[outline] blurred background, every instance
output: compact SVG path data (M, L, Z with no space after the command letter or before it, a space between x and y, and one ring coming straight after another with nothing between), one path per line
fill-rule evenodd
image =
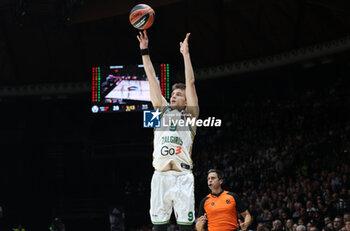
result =
M156 11L155 23L149 30L151 59L156 63L170 63L170 84L184 81L182 56L179 51L179 42L191 31L190 50L196 78L196 84L202 119L211 116L223 119L222 127L198 129L193 148L196 202L197 210L200 201L208 192L206 180L207 170L214 167L224 170L226 177L225 189L235 192L246 202L254 218L251 230L295 230L296 224L305 226L308 231L349 231L350 169L350 4L346 1L308 0L263 1L249 0L155 0L151 1L101 0L0 0L0 230L50 230L140 230L150 230L149 205L152 166L153 130L142 127L142 112L127 112L96 114L91 112L92 66L141 64L136 29L129 24L129 12L134 5L145 2ZM168 230L177 230L173 224Z

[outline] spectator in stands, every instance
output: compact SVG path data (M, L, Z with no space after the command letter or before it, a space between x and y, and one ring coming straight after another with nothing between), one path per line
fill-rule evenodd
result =
M328 224L332 223L330 216L326 216L325 218L324 216L324 225L327 226Z
M293 226L294 224L292 219L288 219L286 222L285 226L285 230L288 231L293 231Z
M297 224L300 225L305 225L304 219L303 218L299 218Z
M296 231L306 231L306 227L303 225L298 225L296 229Z
M278 220L274 220L273 225L272 231L282 231L283 229L282 222L281 221L277 219Z
M296 230L298 226L297 224L293 224L293 231L297 231Z
M346 220L345 223L345 229L346 231L350 231L350 220Z
M350 212L345 212L343 216L343 218L344 222L349 221L350 221Z
M343 224L342 217L339 215L335 217L333 223L333 227L335 231L340 231L343 226Z
M259 222L257 226L257 231L264 231L264 223L260 222Z

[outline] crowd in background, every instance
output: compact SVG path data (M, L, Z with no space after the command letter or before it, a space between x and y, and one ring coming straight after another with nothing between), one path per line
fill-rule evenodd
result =
M195 141L193 155L195 182L196 206L209 191L207 184L207 171L212 168L217 168L224 171L225 175L223 188L238 194L248 206L253 218L253 224L248 229L262 231L350 231L350 116L348 108L350 104L349 89L342 78L338 78L331 85L301 90L284 98L275 98L252 96L243 101L236 103L232 103L230 98L224 98L223 107L201 107L202 117L213 116L222 119L223 123L221 127L205 128L198 129ZM168 230L177 230L174 219ZM152 230L149 224L138 230Z
M249 87L254 82L249 80L235 82L242 91L228 96L232 85L210 82L210 89L215 89L215 95L206 91L200 99L201 117L212 116L222 119L222 126L220 128L198 128L193 149L196 209L201 199L210 192L207 186L207 172L210 168L217 168L225 172L224 189L237 193L249 207L249 210L253 217L252 231L288 230L288 231L350 231L350 93L348 75L343 78L331 77L329 81L333 84L324 84L310 89L298 89L296 86L294 94L293 91L283 94L284 89L263 89L260 92L249 91ZM56 205L34 206L45 197L40 195L51 195L53 197L48 201L62 205L62 215L69 213L69 207L60 202L73 195L80 199L84 195L94 198L102 198L105 204L123 205L123 213L125 212L125 226L127 230L152 230L148 213L149 208L150 181L153 169L151 165L151 151L141 150L139 156L120 155L113 148L110 155L98 157L100 151L91 151L90 143L79 146L74 141L67 146L64 146L62 160L55 157L60 153L53 153L54 160L47 157L47 150L40 145L32 146L33 153L28 155L23 147L20 158L15 155L9 166L18 166L15 171L2 171L8 175L3 175L2 182L5 182L6 195L11 195L12 201L0 201L0 231L7 221L7 227L14 227L14 224L23 224L27 231L43 223L42 227L49 227L52 217L41 220L33 224L35 216L48 217L57 214L49 210ZM89 217L82 221L75 218L65 219L67 230L84 225L91 229L94 221ZM103 205L98 204L100 219L94 225L100 227L105 226L107 230L109 222L107 209ZM24 184L23 188L31 188L30 200L21 191L12 190L17 182ZM111 143L117 142L115 138L122 139L115 134L122 125L116 123L116 129L103 129L111 132ZM215 97L211 102L220 102L215 107L206 104L206 99L203 96ZM137 134L132 129L122 131L128 131L134 135L135 140L139 136L144 140L144 134ZM177 229L173 216L168 231ZM255 95L250 96L240 94L243 92L253 92ZM145 144L149 148L152 146L151 137ZM109 117L115 123L117 114ZM130 136L124 134L123 138L130 140ZM128 117L136 117L136 114L127 114ZM268 93L271 92L276 94L271 98ZM71 113L62 118L71 118ZM103 136L95 131L96 137ZM225 88L218 92L219 86ZM77 123L72 119L70 125ZM41 155L37 155L37 150L42 152ZM103 117L104 124L108 117ZM31 195L38 195L34 200ZM61 194L60 184L64 190ZM54 113L61 118L62 114ZM248 87L241 87L245 83ZM133 166L124 163L133 163ZM75 126L70 126L75 131ZM7 167L2 163L2 168ZM33 212L32 209L39 208Z
M260 98L256 96L233 105L228 97L223 108L203 108L202 112L222 118L223 126L219 128L204 128L198 129L193 154L195 182L196 204L209 192L207 185L207 171L211 168L218 168L225 172L224 189L237 193L246 203L253 218L253 224L248 229L262 231L279 230L296 231L350 231L350 120L349 107L350 103L349 90L340 78L331 85L320 89L311 89L299 92L286 98ZM150 230L149 225L138 230ZM176 230L176 226L172 225L168 230Z
M350 154L350 132L349 113L344 109L349 107L349 98L345 89L329 87L325 90L321 91L309 91L297 98L274 102L269 99L263 99L262 103L257 104L246 102L236 107L226 108L224 120L226 124L219 129L215 128L202 131L197 139L200 144L196 146L198 155L194 156L197 195L203 196L208 192L206 184L207 169L214 168L222 169L225 174L224 188L237 193L249 206L249 210L255 220L250 229L262 231L274 230L313 231L322 230L327 231L350 230ZM340 97L347 101L339 101Z

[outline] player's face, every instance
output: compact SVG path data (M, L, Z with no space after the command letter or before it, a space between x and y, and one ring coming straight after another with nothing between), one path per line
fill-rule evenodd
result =
M186 98L185 91L181 89L175 89L172 93L170 100L170 104L172 108L177 107L182 108L186 106Z
M207 177L208 182L208 186L212 191L217 189L221 188L222 180L219 179L217 174L216 172L212 172L208 174L208 179Z

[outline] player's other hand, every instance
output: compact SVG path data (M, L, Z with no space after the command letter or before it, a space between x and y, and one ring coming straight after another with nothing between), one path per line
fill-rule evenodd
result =
M248 228L246 223L242 222L239 218L239 222L241 229L244 231L248 229L246 228Z
M207 222L207 218L206 215L207 214L203 215L197 219L197 223L201 223L199 224L203 225Z
M140 49L144 49L148 48L148 44L149 40L148 41L147 31L145 30L142 31L140 31L138 36L137 34L137 39L139 40L140 44Z
M189 48L188 41L190 34L191 33L187 33L185 38L183 42L180 42L180 52L184 55L189 53Z

